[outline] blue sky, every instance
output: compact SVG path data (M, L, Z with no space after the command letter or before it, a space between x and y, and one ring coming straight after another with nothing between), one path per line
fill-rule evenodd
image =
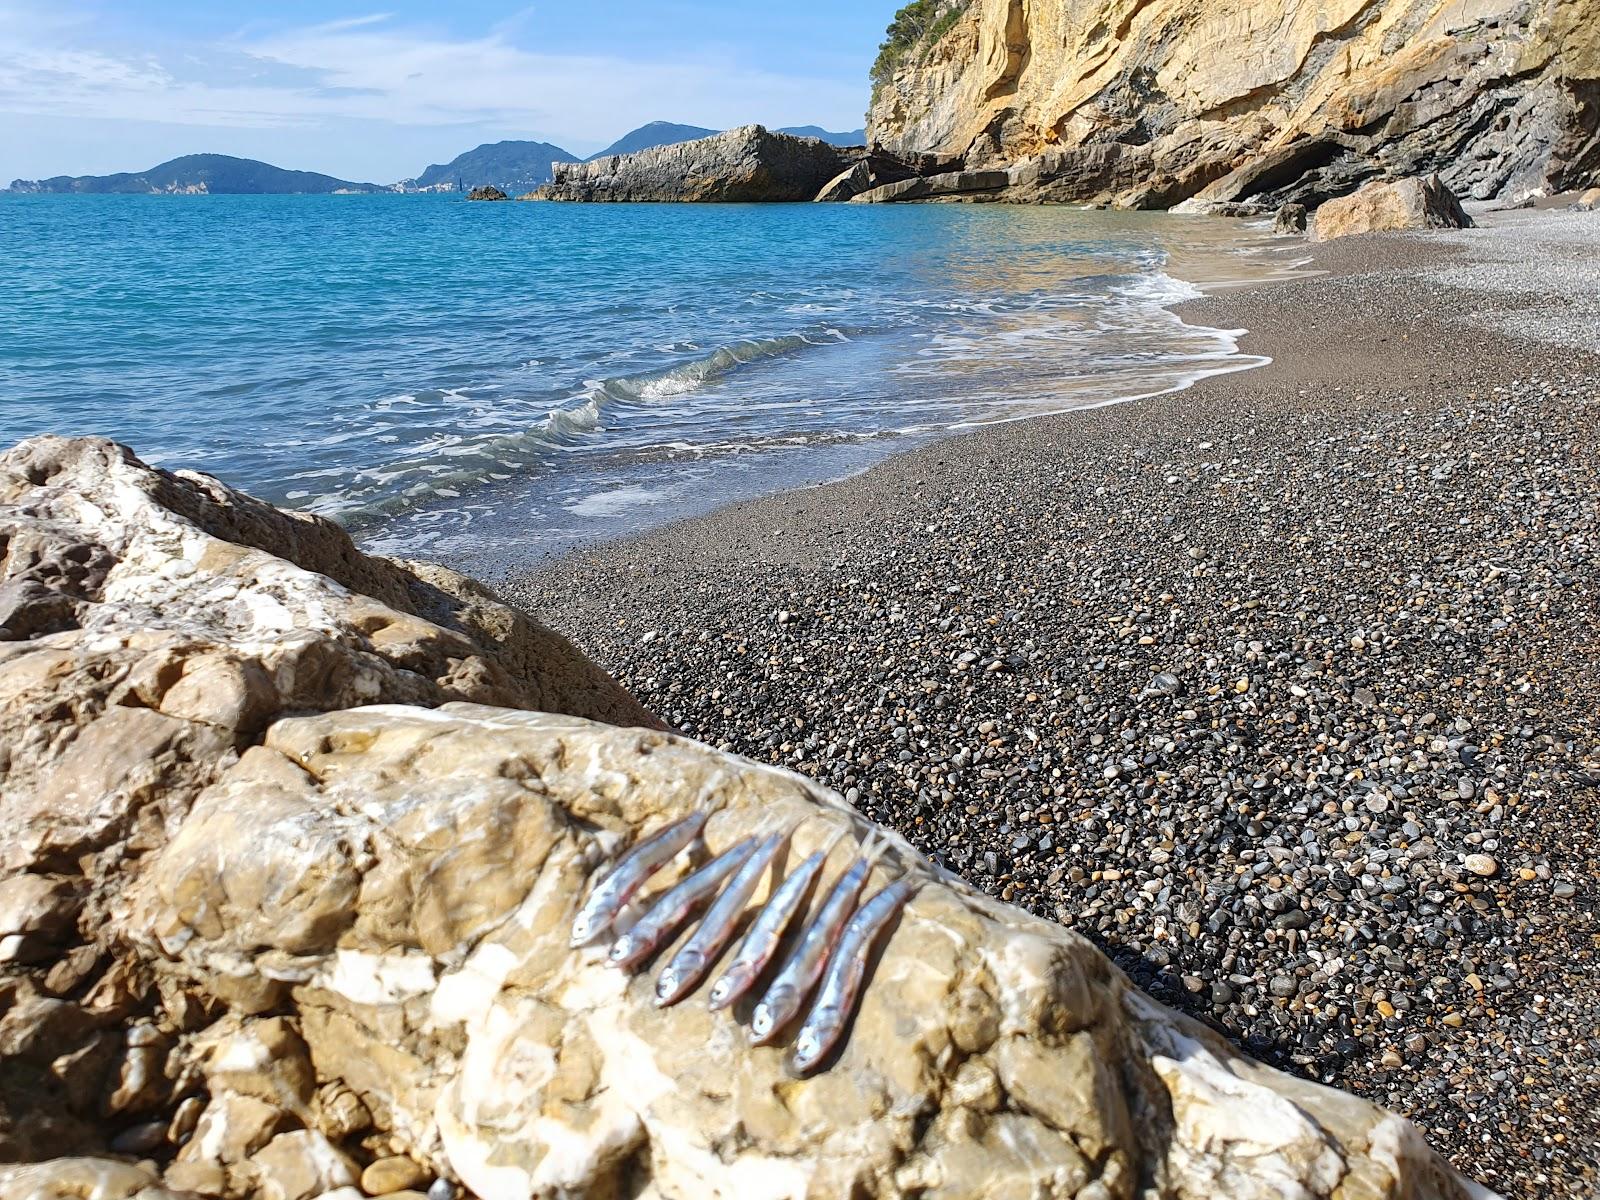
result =
M801 5L758 0L596 0L525 4L472 0L353 3L294 0L249 4L194 0L0 0L0 187L11 179L143 169L184 152L226 152L358 180L393 182L484 142L516 137L550 141L581 155L597 150L630 128L657 119L722 128L752 121L773 125L817 124L838 131L860 127L868 95L867 71L898 0L809 0Z

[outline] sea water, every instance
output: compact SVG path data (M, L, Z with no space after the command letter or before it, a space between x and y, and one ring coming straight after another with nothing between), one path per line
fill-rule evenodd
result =
M1238 353L1234 332L1184 324L1167 307L1207 283L1281 270L1265 233L1206 218L989 205L587 205L467 202L452 196L0 196L0 444L46 432L114 437L153 464L206 471L267 500L335 518L371 550L438 559L488 576L587 541L617 537L737 498L847 474L918 441L965 427L1142 396L1260 361Z

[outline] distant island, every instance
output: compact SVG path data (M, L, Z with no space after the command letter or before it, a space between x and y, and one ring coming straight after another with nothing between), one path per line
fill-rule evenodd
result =
M147 194L305 194L372 193L392 190L381 185L343 180L319 173L284 169L263 162L217 154L194 154L179 157L142 172L128 172L102 176L59 176L42 180L13 180L10 191L24 193Z
M60 176L39 180L12 180L10 191L25 194L351 194L453 191L489 186L519 195L551 181L554 162L581 162L699 139L722 131L656 120L629 132L587 160L549 142L510 140L481 145L446 163L430 165L416 177L388 185L350 181L314 172L284 169L264 162L218 154L192 154L175 158L144 171L98 176ZM831 132L816 126L797 126L776 131L804 137L814 137L836 146L865 145L865 131Z

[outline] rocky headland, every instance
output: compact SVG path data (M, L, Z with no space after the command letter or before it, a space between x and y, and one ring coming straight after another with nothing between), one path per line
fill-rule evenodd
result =
M925 880L872 972L863 1006L838 1061L808 1080L788 1074L783 1047L753 1048L736 1021L696 1002L656 1009L646 975L630 978L566 942L575 908L596 868L648 828L709 808L708 846L804 818L795 853L842 834L839 859L873 830L867 817L816 783L671 733L562 639L468 580L437 567L365 557L329 522L276 511L203 476L153 470L111 442L43 438L0 455L0 813L10 831L0 852L0 1162L0 1197L350 1197L380 1195L759 1197L1234 1196L1467 1198L1484 1194L1447 1168L1408 1121L1359 1099L1255 1064L1203 1025L1157 1005L1078 933L981 894L892 834L877 870Z
M918 0L900 13L877 66L868 129L870 143L902 158L933 156L944 173L1009 171L1005 184L987 189L1003 200L1089 202L1131 208L1249 203L1268 212L1286 201L1314 205L1369 182L1438 173L1455 193L1482 200L1587 187L1600 167L1600 25L1588 0L1486 0L1466 5L1425 0L1347 0L1310 4L1276 0L1216 4L1192 0Z
M1435 178L1450 195L1516 202L1592 186L1600 169L1600 28L1586 0L1486 0L1466 6L1426 0L1352 0L1318 4L1119 0L1090 4L1053 0L916 0L899 11L876 66L866 148L841 148L752 126L673 146L555 166L553 181L527 198L562 200L782 201L1080 203L1134 209L1178 208L1232 215L1270 214L1288 204L1312 209L1369 185Z

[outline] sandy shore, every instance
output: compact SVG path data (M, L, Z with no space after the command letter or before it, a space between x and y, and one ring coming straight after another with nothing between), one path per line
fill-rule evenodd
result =
M560 562L505 589L579 642L657 712L693 736L822 779L983 887L1081 929L1158 998L1208 1020L1261 1058L1376 1099L1412 1117L1462 1171L1511 1196L1594 1195L1600 1187L1600 888L1600 614L1596 570L1600 486L1600 215L1517 214L1467 234L1357 239L1315 251L1325 276L1199 301L1182 310L1189 321L1251 330L1242 347L1274 364L1151 400L1003 426L933 444L845 481L742 504Z

